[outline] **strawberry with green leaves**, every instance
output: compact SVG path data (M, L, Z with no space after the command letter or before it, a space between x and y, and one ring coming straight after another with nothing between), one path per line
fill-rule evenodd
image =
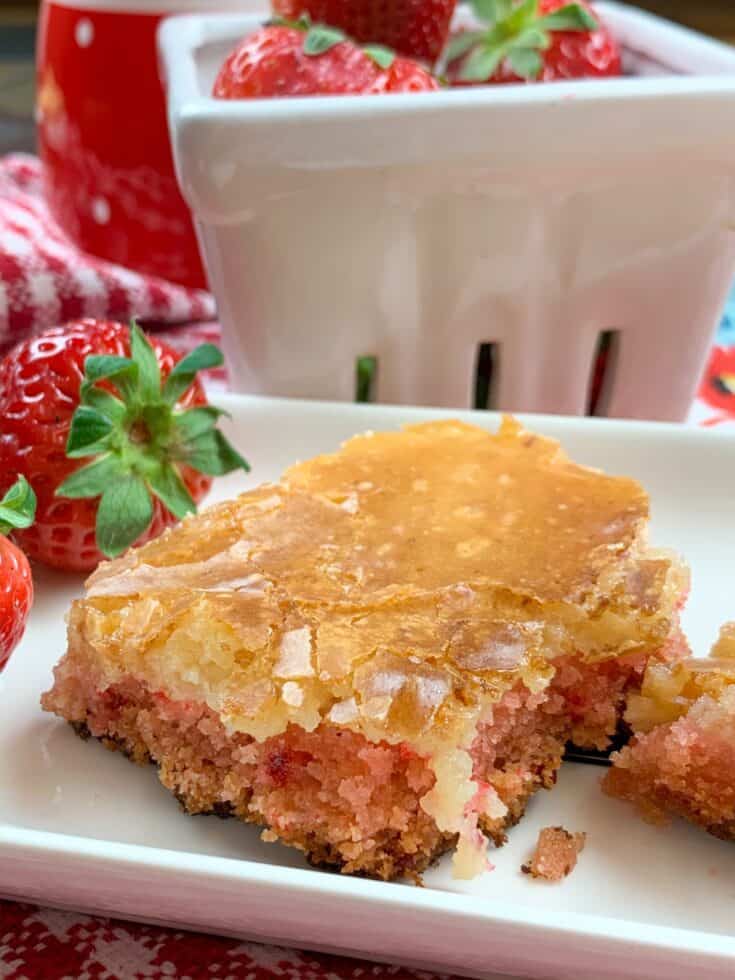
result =
M222 412L208 404L197 372L222 364L222 354L213 345L202 345L184 358L156 339L149 340L136 325L87 319L50 330L13 348L0 365L0 490L5 475L21 473L38 493L38 509L34 525L14 531L14 538L32 558L64 570L89 571L104 557L114 557L135 543L143 543L194 510L211 485L211 478L248 465L216 427Z
M26 480L20 476L0 501L0 672L4 667L23 634L27 617L33 602L33 584L28 560L23 553L6 535L29 527L33 521L36 505L35 494Z
M471 6L484 27L459 34L449 42L444 57L446 75L451 85L548 81L585 78L615 77L621 75L621 55L617 41L586 0L571 2L563 0L471 0Z
M213 93L216 98L237 99L327 95L378 94L433 91L440 87L432 75L414 61L397 56L387 48L377 45L361 47L354 43L339 29L311 24L306 19L298 22L271 22L258 31L244 38L224 63L215 81Z
M313 22L327 24L341 29L358 42L382 44L405 56L434 64L448 37L450 23L456 4L456 0L357 0L273 0L273 10L279 16L293 20L307 14Z

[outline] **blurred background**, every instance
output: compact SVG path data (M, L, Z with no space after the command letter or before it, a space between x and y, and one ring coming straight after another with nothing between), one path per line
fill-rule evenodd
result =
M34 85L33 56L39 0L0 0L0 154L13 150L32 151L35 145L33 117ZM637 5L735 44L735 0L638 0ZM154 6L154 0L148 0Z

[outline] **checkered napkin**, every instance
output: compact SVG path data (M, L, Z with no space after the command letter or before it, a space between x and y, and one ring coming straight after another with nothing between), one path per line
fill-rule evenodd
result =
M215 316L214 300L208 293L179 286L155 277L142 275L82 252L70 241L48 212L42 192L42 168L39 160L33 156L14 154L0 159L0 354L14 343L48 327L75 318L88 316L124 320L134 316L144 322L167 325L211 321Z

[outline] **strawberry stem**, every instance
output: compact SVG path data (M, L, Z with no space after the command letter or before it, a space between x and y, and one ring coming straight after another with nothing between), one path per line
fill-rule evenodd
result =
M346 35L341 30L324 25L318 24L309 27L304 42L303 49L305 54L311 56L318 56L324 54L332 48L346 40Z
M363 51L381 70L389 70L395 60L395 53L389 48L385 46L376 44L372 44L363 46Z
M20 476L0 501L0 534L6 535L13 530L29 528L35 519L36 503L36 495L25 477Z
M66 449L68 458L91 460L75 471L57 488L56 495L72 498L100 498L96 521L96 534L99 550L108 557L115 557L135 542L149 527L153 514L153 497L157 497L170 512L179 519L197 509L180 471L185 467L210 475L223 475L239 468L249 471L249 465L215 426L224 412L209 405L185 410L177 405L200 371L223 364L222 353L212 345L201 345L176 364L163 384L156 354L144 333L134 321L130 328L131 357L88 356L80 389L80 402L72 419Z
M540 15L539 0L470 0L475 16L485 25L480 29L464 32L451 40L442 59L444 65L460 57L464 59L459 72L460 80L470 82L487 81L506 58L514 73L521 78L531 80L539 78L543 68L542 52L550 46L552 33L563 31L580 32L596 30L599 26L595 17L580 3L570 3L548 14Z

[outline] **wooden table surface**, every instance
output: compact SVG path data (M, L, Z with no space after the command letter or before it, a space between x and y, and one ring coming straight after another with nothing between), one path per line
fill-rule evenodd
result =
M637 0L637 5L657 14L670 18L688 26L735 44L735 0Z
M640 6L725 39L735 40L735 2L731 0L627 0ZM0 0L0 24L27 19L29 15L33 16L38 6L37 0ZM216 8L216 2L211 5Z

